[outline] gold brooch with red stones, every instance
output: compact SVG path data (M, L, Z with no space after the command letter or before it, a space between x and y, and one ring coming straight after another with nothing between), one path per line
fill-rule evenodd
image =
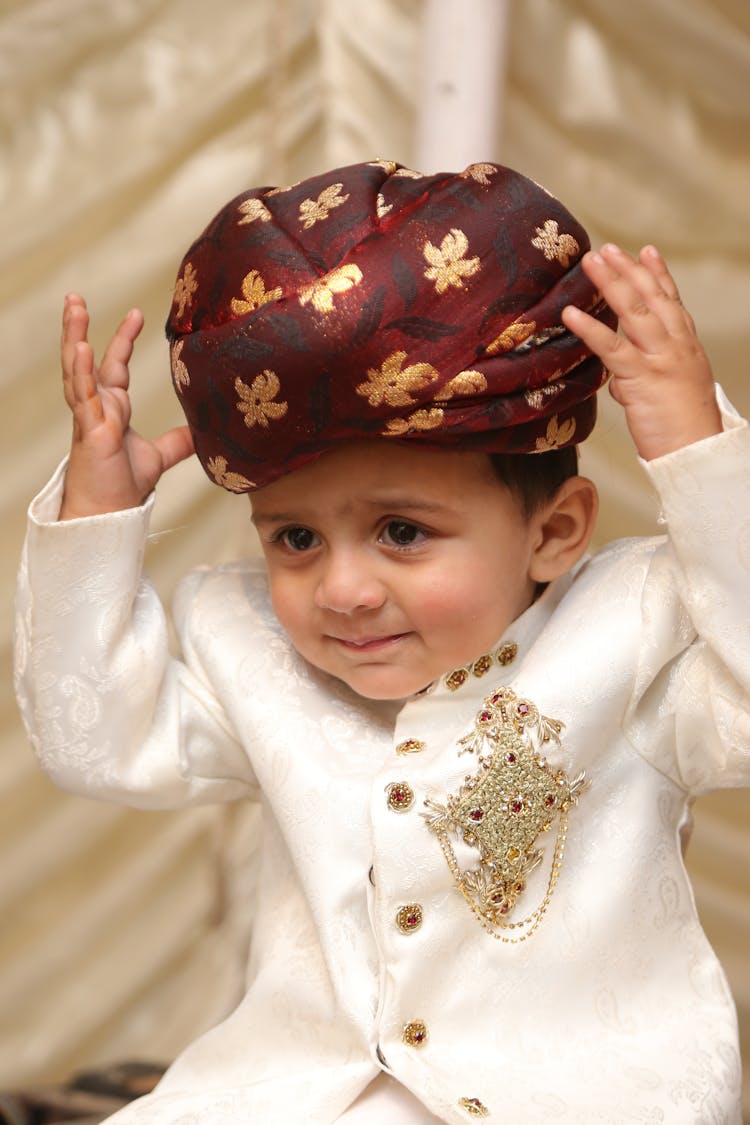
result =
M457 886L483 927L500 940L515 943L526 939L540 925L559 877L567 833L569 811L588 784L582 772L571 782L564 771L548 763L540 748L549 743L559 744L563 724L540 714L534 705L503 686L487 696L476 718L473 731L459 740L460 753L474 753L479 768L467 777L456 795L449 794L444 804L427 799L425 803L431 812L423 814L431 831L435 833ZM547 889L541 903L518 922L511 917L531 872L544 860L544 849L538 845L542 833L550 832L557 821L557 829ZM478 866L468 869L461 869L451 839L458 839L477 852Z

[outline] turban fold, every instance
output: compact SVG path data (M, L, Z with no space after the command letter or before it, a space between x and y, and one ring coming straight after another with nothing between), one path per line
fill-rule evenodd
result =
M534 453L582 441L594 425L596 392L607 377L600 360L561 324L561 310L572 302L613 326L615 318L581 270L580 258L590 245L584 229L549 192L520 174L494 163L473 164L461 173L424 176L392 162L377 161L340 168L289 187L259 187L243 193L224 206L185 255L179 271L168 321L173 383L194 437L197 455L211 479L233 492L261 488L343 442L365 438L415 442L427 448L458 448L489 452Z

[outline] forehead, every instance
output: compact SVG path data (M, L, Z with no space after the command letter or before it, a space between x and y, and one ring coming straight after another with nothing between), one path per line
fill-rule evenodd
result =
M323 454L317 460L249 495L255 522L283 516L294 511L320 509L333 509L342 514L373 507L443 511L458 510L483 498L491 502L508 490L497 480L486 454L448 450L430 450L383 439L348 443Z

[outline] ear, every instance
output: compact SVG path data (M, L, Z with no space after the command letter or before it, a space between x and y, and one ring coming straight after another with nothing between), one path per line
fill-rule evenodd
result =
M529 572L530 579L538 583L548 583L571 570L587 549L595 524L598 511L598 493L593 483L585 477L575 476L566 480L551 500L536 514L537 524Z

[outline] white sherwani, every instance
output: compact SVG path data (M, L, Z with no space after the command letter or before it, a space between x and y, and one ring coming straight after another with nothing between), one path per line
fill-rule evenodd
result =
M724 433L650 464L670 538L616 543L552 586L509 629L486 658L399 704L369 702L304 662L292 649L270 610L263 570L247 562L193 573L180 588L173 611L183 658L170 659L163 610L139 572L150 507L56 525L61 474L33 503L19 589L17 659L19 699L39 761L59 785L79 793L148 808L238 798L258 799L264 807L260 894L252 941L247 994L233 1015L182 1053L155 1092L115 1115L119 1124L335 1122L381 1072L389 1072L439 1120L458 1123L481 1117L523 1125L739 1123L739 1063L735 1014L724 976L699 925L679 843L693 797L714 787L748 784L750 773L750 429L729 415ZM523 740L560 775L562 791L584 771L587 785L567 812L556 806L550 829L533 842L543 856L506 915L489 920L465 876L482 868L475 841L456 827L456 805L487 769L509 770L485 745L489 769L459 743L500 684L563 726L559 741L540 742L541 727L524 728ZM442 837L427 823L436 808L455 810ZM522 790L505 808L508 817L525 815Z

